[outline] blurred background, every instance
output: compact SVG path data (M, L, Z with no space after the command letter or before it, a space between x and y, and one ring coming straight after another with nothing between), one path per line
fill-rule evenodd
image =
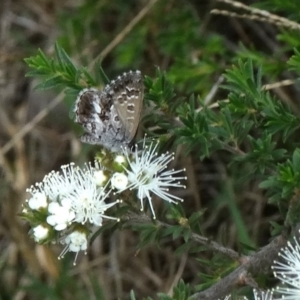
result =
M0 240L0 299L129 299L129 293L133 288L137 299L144 299L148 296L155 298L158 292L170 293L181 277L193 286L202 282L198 272L212 273L209 267L202 266L192 254L176 256L175 250L184 242L180 239L174 241L167 239L159 246L153 245L138 249L138 235L128 229L99 236L90 247L87 256L80 255L76 266L72 266L74 257L70 252L63 260L56 260L62 249L61 245L38 246L28 235L29 226L18 217L27 196L26 188L39 181L52 170L59 170L61 165L73 162L81 164L93 158L98 148L81 144L78 138L83 130L69 118L69 112L75 99L71 97L64 98L60 90L34 91L33 87L39 83L38 79L24 77L29 70L23 59L35 55L39 47L49 56L53 55L55 42L65 49L77 66L86 66L92 71L96 59L101 57L103 69L111 79L125 71L140 69L144 75L154 77L157 66L164 70L168 79L174 83L178 97L189 96L194 92L205 99L215 86L218 90L209 101L214 101L226 98L226 93L219 88L222 73L240 58L252 57L255 62L264 66L265 78L270 81L289 79L290 75L283 73L286 61L299 41L295 38L285 42L285 48L278 40L279 29L270 24L209 14L214 7L238 10L216 1L194 0L66 0L1 0L0 5ZM188 186L185 192L179 195L185 199L183 206L188 215L197 210L205 209L201 230L205 236L238 250L240 242L255 246L265 245L270 237L268 221L279 219L277 211L267 204L267 199L259 188L257 180L242 182L242 176L248 172L247 166L237 169L228 167L229 154L221 152L201 161L197 153L186 154L184 147L177 147L174 166L187 169ZM300 91L281 87L272 91L284 101L293 105L293 99ZM273 9L273 1L243 1L248 4L259 3L264 9ZM279 9L287 16L295 8L286 6ZM138 133L140 137L145 127L152 127L147 123L142 123ZM211 253L203 253L202 259L211 259Z

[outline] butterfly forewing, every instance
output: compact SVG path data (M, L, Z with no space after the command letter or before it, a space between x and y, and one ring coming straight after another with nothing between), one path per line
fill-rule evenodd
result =
M113 103L115 107L121 122L125 129L125 137L128 143L133 139L136 133L137 128L138 128L142 104L144 89L141 73L139 71L133 72L131 71L120 76L114 81L112 83L108 88L113 87L114 93L113 99Z
M138 71L125 73L114 80L101 91L94 89L86 89L80 92L77 98L75 106L76 122L82 125L86 132L81 138L82 142L101 145L112 151L116 152L121 151L121 148L127 146L133 138L136 132L139 122L142 104L144 88L141 73Z

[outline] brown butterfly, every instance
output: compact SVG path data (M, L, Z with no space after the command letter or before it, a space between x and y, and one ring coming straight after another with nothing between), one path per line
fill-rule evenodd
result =
M128 146L134 137L136 133L139 124L143 98L144 88L142 76L140 71L130 71L120 76L116 79L111 81L110 84L106 85L102 91L92 88L82 90L77 97L74 111L76 115L75 120L77 123L81 124L86 132L81 138L81 141L87 143L101 145L113 152L120 152L122 148Z

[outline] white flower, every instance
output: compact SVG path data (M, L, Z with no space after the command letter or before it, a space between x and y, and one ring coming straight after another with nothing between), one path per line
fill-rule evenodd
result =
M62 167L60 172L51 172L45 176L42 182L36 184L26 191L31 192L31 197L23 211L24 214L29 214L31 218L37 218L32 220L32 224L40 224L45 221L45 226L39 225L32 229L32 236L37 242L50 241L50 237L58 237L58 234L50 234L54 230L59 231L59 236L64 242L66 246L62 253L61 258L67 251L76 252L76 258L78 252L87 248L87 234L91 229L91 225L101 226L104 218L118 220L118 219L105 215L106 210L120 201L105 203L112 189L108 188L110 181L106 174L100 169L99 163L95 163L95 168L88 164L82 169L71 164ZM38 214L32 213L32 210L37 210L44 207L47 214L42 212ZM79 223L88 224L85 226L81 225L81 231L77 230Z
M87 238L85 233L82 233L78 231L74 231L65 238L65 243L69 245L69 251L75 252L87 250Z
M48 211L50 214L47 218L47 223L54 227L55 230L60 231L66 229L69 224L73 221L75 217L75 213L71 209L71 203L67 199L63 199L65 200L62 200L60 205L58 202L53 202L49 204Z
M74 190L70 193L69 198L73 212L75 213L75 217L74 221L84 224L88 221L90 223L98 226L102 226L102 219L105 218L111 219L115 219L115 218L104 215L104 212L109 208L116 204L118 201L106 204L105 200L108 196L110 194L111 190L106 191L107 184L104 188L96 186L94 180L92 176L88 176L88 173L78 170L78 180L76 186L74 186Z
M133 158L131 158L128 149L123 150L129 165L128 169L124 167L130 183L128 187L131 189L137 189L137 196L140 200L142 210L144 209L143 204L143 200L145 197L148 201L154 218L156 218L152 203L151 193L153 193L163 200L173 203L177 201L183 201L183 199L169 193L169 187L186 187L180 183L179 180L186 179L186 177L173 176L176 174L184 170L167 170L167 165L174 159L174 155L168 153L159 155L155 152L159 143L154 145L151 143L150 147L145 147L145 141L144 143L144 149L140 152L136 150L133 154Z
M47 200L47 196L44 193L40 192L35 192L32 197L28 200L28 203L29 207L33 210L38 210L42 208L46 208L48 204Z
M82 171L85 173L89 176L93 178L94 182L97 186L104 187L102 186L106 185L109 180L108 176L104 170L103 171L101 164L98 162L100 161L95 160L94 164L95 164L94 168L91 164L92 163L85 164L85 169ZM80 174L79 178L80 182L82 180L81 176Z
M275 277L279 279L285 285L276 288L276 294L280 294L283 299L293 300L300 299L300 247L298 242L296 238L294 238L295 245L289 242L287 246L280 251L278 255L284 260L284 262L274 261L274 265L272 267Z
M75 231L65 237L65 239L61 241L62 244L66 244L66 246L62 252L59 257L59 259L63 257L68 251L72 252L76 252L76 254L73 265L77 264L76 263L76 261L79 251L86 251L87 247L87 235L84 233L79 231Z
M32 229L33 233L34 240L37 242L39 242L46 239L48 237L49 233L49 228L46 228L48 227L41 225L39 225L37 226Z
M237 299L244 300L248 300L248 298L246 297L240 296L242 297L236 298L232 298L231 295L228 295L223 299L226 300L234 299L239 300ZM260 299L255 299L258 300ZM262 298L261 300L263 300Z
M74 163L70 163L72 164L61 166L62 173L57 172L53 171L45 176L42 182L37 183L26 191L30 192L34 197L38 192L47 196L50 202L54 202L67 197L69 193L73 190L74 184L76 184L76 176L78 168L74 166Z
M99 186L103 186L108 180L108 177L105 175L103 170L95 170L93 174L95 184Z
M115 162L121 165L125 164L126 162L126 157L122 155L117 155L114 160Z
M128 177L123 173L122 173L117 172L113 174L111 178L111 186L116 189L121 190L125 190L127 188L128 182Z
M272 300L273 292L269 290L265 291L258 291L254 289L253 291L254 297L255 300Z
M106 210L118 202L106 204L105 200L108 196L111 190L106 191L107 183L105 187L98 187L97 184L103 185L106 176L100 168L99 163L95 163L96 169L89 164L83 169L76 167L72 163L61 167L62 171L61 173L53 171L44 177L43 181L27 190L33 195L29 201L29 208L36 209L47 204L47 198L49 200L47 223L54 227L55 230L60 231L66 229L71 223L76 222L85 223L88 221L92 224L100 226L103 218L111 218L103 214Z

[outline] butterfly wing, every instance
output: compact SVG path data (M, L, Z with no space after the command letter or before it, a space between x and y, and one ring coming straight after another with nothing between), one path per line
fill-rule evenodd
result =
M101 114L103 114L103 109L102 98L102 93L96 89L90 88L92 89L85 89L80 92L76 100L74 109L75 115L75 122L81 124L87 133L93 136L97 136L99 132L100 133L104 131L104 124L101 119Z
M122 128L124 129L124 141L127 145L131 142L135 135L139 124L140 119L140 115L143 102L144 88L143 82L142 75L140 71L131 71L120 76L104 89L104 92L111 93L113 97L113 105L122 124Z

